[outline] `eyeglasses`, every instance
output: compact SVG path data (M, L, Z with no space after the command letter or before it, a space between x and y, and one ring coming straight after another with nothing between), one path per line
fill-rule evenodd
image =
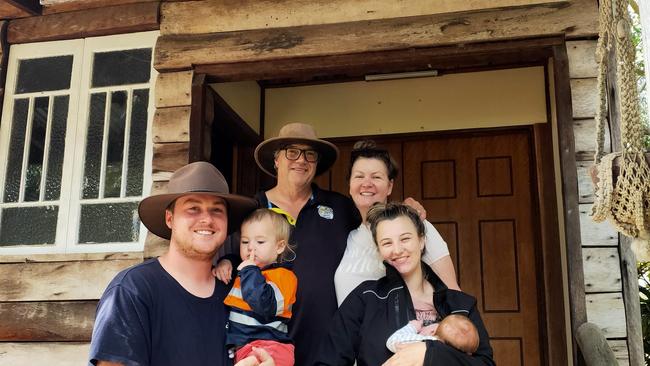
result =
M319 158L319 154L316 150L308 149L289 148L285 148L285 157L289 160L295 161L299 159L302 154L306 161L312 163L317 162Z

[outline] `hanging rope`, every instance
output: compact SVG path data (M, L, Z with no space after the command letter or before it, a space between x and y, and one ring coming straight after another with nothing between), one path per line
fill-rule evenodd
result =
M619 232L631 237L648 237L650 233L650 169L646 161L642 140L644 129L640 116L639 99L634 66L635 50L630 35L630 19L627 8L627 1L619 0L600 0L600 30L596 54L599 62L598 77L597 81L599 88L599 107L596 114L597 128L597 147L594 159L598 170L598 181L595 188L595 200L592 210L593 219L598 222L609 219ZM617 64L612 66L616 68L617 92L619 96L621 117L620 122L622 151L604 155L604 141L607 110L607 92L606 77L609 66L607 58L613 44L615 47ZM613 163L616 158L620 158L620 173L614 185L612 171Z

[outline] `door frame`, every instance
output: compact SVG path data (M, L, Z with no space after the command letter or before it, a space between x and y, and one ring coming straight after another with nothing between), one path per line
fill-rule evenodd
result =
M586 321L585 293L580 234L576 167L568 60L564 36L538 38L469 44L401 50L364 52L334 56L330 55L286 60L266 60L242 63L194 65L195 73L204 74L203 83L213 82L276 79L270 83L261 83L264 96L264 88L304 82L313 76L347 74L348 80L371 73L383 73L414 70L426 64L442 73L466 72L543 65L546 69L547 123L531 125L533 154L535 165L534 176L537 182L536 203L539 213L537 223L542 252L538 257L544 270L540 288L544 291L539 297L542 304L544 319L540 319L540 334L543 364L568 364L569 354L566 328L570 321L572 351L574 364L579 362L579 350L573 337L578 327ZM561 188L564 235L567 248L562 248L558 207L551 121L556 121L557 125ZM566 250L570 315L568 320L565 315L565 303L559 309L551 300L565 297L562 267L562 250ZM190 148L195 144L190 132ZM199 111L192 107L192 116ZM193 92L192 104L196 103Z

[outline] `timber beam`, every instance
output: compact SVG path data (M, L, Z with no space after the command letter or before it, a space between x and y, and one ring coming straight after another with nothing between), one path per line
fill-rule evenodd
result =
M564 35L568 38L591 37L597 34L598 19L596 2L590 0L576 0L566 4L562 3L496 11L488 11L464 14L443 14L391 19L238 31L189 35L164 35L159 38L156 48L154 65L157 70L188 70L195 65L222 64L337 55L440 46L536 37L552 35Z

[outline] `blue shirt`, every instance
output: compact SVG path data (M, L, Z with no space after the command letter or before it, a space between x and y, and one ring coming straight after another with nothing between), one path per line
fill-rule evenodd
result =
M229 289L220 281L216 281L215 290L211 297L207 298L196 297L183 288L171 275L164 270L157 259L152 259L120 272L110 283L99 302L90 347L90 364L95 365L98 360L117 362L127 365L153 365L157 366L174 365L230 365L225 346L225 332L227 313L223 301Z

